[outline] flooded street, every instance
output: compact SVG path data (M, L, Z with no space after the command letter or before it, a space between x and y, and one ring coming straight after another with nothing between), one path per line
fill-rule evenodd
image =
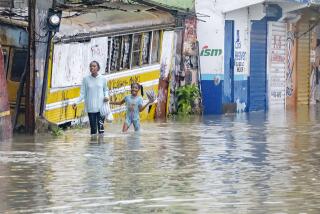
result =
M33 137L17 136L10 142L1 142L0 147L0 213L7 213L256 213L320 213L320 115L317 111L301 110L295 113L256 113L195 118L188 120L172 120L166 123L142 123L142 132L137 134L131 131L127 134L121 134L121 124L108 125L106 135L99 143L91 140L87 129L67 130L63 136L55 137L44 135Z

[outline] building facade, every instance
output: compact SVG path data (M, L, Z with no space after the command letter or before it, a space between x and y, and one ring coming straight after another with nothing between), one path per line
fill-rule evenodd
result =
M196 11L198 15L198 28L198 37L200 48L201 80L204 108L205 114L217 114L229 112L240 112L276 109L285 109L302 105L316 104L318 97L317 55L318 25L319 20L318 13L318 3L314 1L301 0L265 1L261 0L251 1L228 1L228 3L219 0L214 2L204 0L196 2Z

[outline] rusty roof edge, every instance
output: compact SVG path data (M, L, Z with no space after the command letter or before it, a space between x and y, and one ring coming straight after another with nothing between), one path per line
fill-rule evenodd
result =
M28 22L19 20L12 19L5 17L1 17L0 15L0 23L2 23L11 25L19 27L26 28L28 27Z
M195 11L191 10L185 10L182 8L172 6L168 6L164 4L159 3L154 1L138 0L132 0L140 4L146 5L148 6L157 8L159 10L165 11L170 13L175 16L179 16L177 15L184 16L196 16L196 15Z
M165 30L172 29L176 28L174 23L170 24L163 24L155 25L147 27L144 26L136 28L126 29L121 29L110 31L111 30L98 32L88 33L83 33L71 36L64 36L60 38L56 37L53 40L54 43L63 43L80 42L84 42L91 38L95 38L105 36L128 35L126 34L128 34L144 32L154 30Z

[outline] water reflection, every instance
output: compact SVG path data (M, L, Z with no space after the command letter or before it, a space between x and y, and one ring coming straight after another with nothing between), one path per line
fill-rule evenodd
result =
M318 108L308 109L300 108L294 112L271 111L267 114L258 113L218 116L171 121L164 123L144 123L141 133L121 134L121 124L108 125L104 138L91 139L86 129L67 131L64 136L56 138L46 135L33 137L17 136L12 141L0 143L0 213L76 213L80 212L89 213L213 213L319 213L318 207L320 184L319 172L320 144Z

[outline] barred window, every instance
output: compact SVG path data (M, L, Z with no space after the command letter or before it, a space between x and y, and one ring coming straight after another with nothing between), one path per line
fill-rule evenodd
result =
M149 64L150 52L150 46L151 32L147 32L149 33L145 33L143 34L143 38L142 55L142 64Z
M122 41L121 53L120 66L120 70L127 69L131 68L130 67L130 54L131 46L132 36L130 35L126 36L123 36Z
M142 34L135 34L134 37L133 43L132 60L132 67L136 67L141 65L140 63L141 59L140 61L141 50L142 38Z
M134 34L114 37L109 38L108 44L109 50L106 69L106 73L115 73L121 71L146 65L150 65L159 62L160 50L160 31L156 31L152 32L148 32Z
M114 37L112 40L111 46L110 47L111 51L111 55L110 70L112 72L119 70L120 54L121 41L121 37Z
M160 31L155 31L153 32L152 41L152 50L151 59L151 63L156 63L160 61Z

